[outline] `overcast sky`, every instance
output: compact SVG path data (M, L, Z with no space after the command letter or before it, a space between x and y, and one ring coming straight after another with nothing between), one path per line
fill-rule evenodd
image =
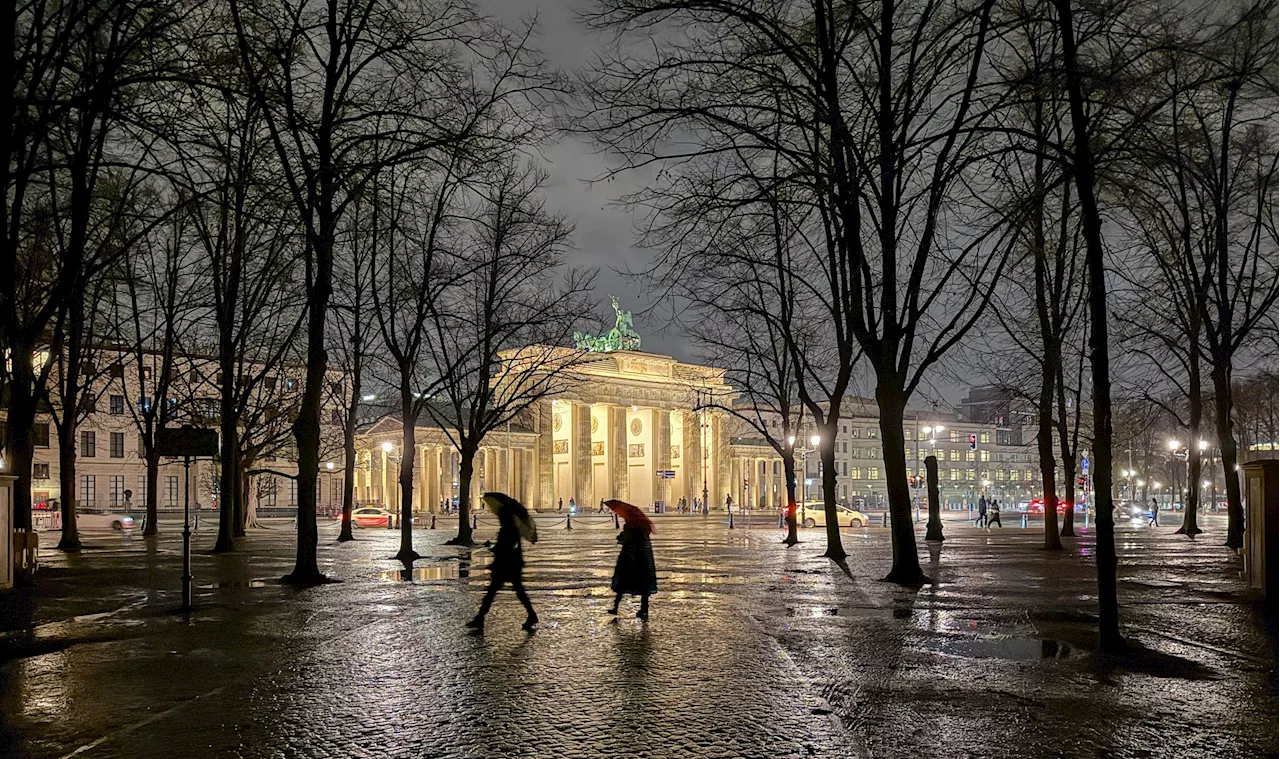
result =
M599 314L612 327L612 315L608 295L618 295L621 308L635 312L634 326L641 336L643 351L667 354L686 361L697 360L687 340L675 330L667 330L662 317L640 313L654 304L644 296L641 284L616 272L644 268L649 255L634 247L634 223L630 214L615 203L619 198L643 185L647 178L642 172L632 172L608 182L589 182L605 173L609 164L595 146L579 139L567 138L543 151L550 177L547 195L549 208L564 214L576 227L570 262L599 269L595 291ZM538 46L551 64L569 72L589 64L594 50L609 42L580 23L574 11L590 7L591 0L477 0L486 10L513 25L535 13L538 17L539 37ZM963 385L937 372L920 390L915 402L927 404L931 401L957 403L964 393ZM859 387L856 392L870 395L870 387Z
M611 328L613 317L608 295L617 295L621 308L635 312L635 327L642 337L642 350L673 355L682 360L693 360L688 343L676 334L660 334L663 323L642 313L651 303L642 297L640 283L617 275L616 271L643 268L648 258L633 247L633 218L615 203L619 197L642 185L646 177L636 172L609 182L589 183L606 172L607 162L594 146L571 137L543 151L550 176L547 199L550 208L566 215L576 228L570 262L599 269L595 287L599 314ZM536 12L540 34L538 45L551 64L570 72L590 62L593 50L604 42L578 22L574 10L585 8L589 0L479 0L481 6L513 25Z

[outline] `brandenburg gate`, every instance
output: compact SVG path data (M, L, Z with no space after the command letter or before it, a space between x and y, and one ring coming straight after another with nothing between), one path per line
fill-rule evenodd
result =
M691 505L705 495L712 508L722 506L728 494L739 502L742 489L734 490L733 477L742 471L730 449L731 416L722 409L735 398L720 369L683 363L672 357L638 351L640 339L631 327L631 314L618 308L615 298L616 327L601 336L575 334L576 348L550 348L556 359L566 362L558 393L535 402L506 429L489 433L476 460L472 488L473 500L483 490L502 489L541 512L576 503L579 509L595 510L603 499L619 498L647 508L660 500L672 509L682 498ZM358 437L356 497L362 504L397 506L401 429L399 419L388 415ZM415 434L417 445L414 510L434 511L442 501L457 496L458 455L444 431L421 420Z

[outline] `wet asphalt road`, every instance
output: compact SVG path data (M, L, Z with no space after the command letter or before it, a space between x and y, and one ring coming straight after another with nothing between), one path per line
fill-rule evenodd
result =
M661 586L648 623L634 619L634 602L616 619L605 614L616 547L611 520L543 521L540 543L526 550L527 580L543 623L532 635L519 630L523 615L509 591L500 595L484 636L467 635L462 625L478 604L489 554L444 546L449 530L418 530L419 569L405 582L392 559L398 533L362 529L355 543L335 545L332 525L321 529L321 566L340 583L299 591L276 582L293 565L289 524L254 532L232 556L207 555L212 533L196 536L197 613L177 616L180 540L91 535L79 557L47 552L37 588L0 598L1 652L13 658L0 666L0 756L12 757L1223 757L1276 755L1276 638L1253 604L1243 603L1220 517L1209 516L1207 533L1194 542L1134 523L1120 526L1122 620L1141 653L1115 660L1093 651L1094 588L1091 531L1054 556L1041 550L1035 529L980 530L953 520L940 552L919 551L935 583L915 592L878 582L888 569L889 537L883 528L845 530L848 574L823 558L821 530L802 531L803 544L787 550L772 527L728 530L717 518L661 518L654 541ZM490 537L496 526L481 521L480 538Z

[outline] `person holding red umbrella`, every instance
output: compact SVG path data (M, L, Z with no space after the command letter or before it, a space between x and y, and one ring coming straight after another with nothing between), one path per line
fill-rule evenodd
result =
M641 606L636 618L648 620L649 597L658 591L655 564L650 537L654 529L653 523L641 509L631 504L616 499L606 501L606 505L623 520L623 527L616 540L622 545L611 582L611 588L616 593L614 605L609 609L609 613L616 615L623 596L627 594L641 596Z

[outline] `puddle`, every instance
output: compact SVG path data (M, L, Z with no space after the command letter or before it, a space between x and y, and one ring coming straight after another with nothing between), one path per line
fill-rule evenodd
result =
M416 566L411 570L391 570L378 573L377 578L385 581L400 582L412 581L421 582L458 579L468 575L460 569L460 563L455 561L442 563Z
M1074 655L1073 649L1065 643L1052 639L1000 638L989 639L955 639L935 640L925 644L927 648L946 654L974 658L990 658L1017 661L1027 661L1070 658Z
M248 581L232 581L209 584L196 584L197 589L217 589L240 588L260 588L268 586L268 582L263 580L250 580Z
M787 607L787 617L801 617L812 618L838 615L838 608L830 607Z

